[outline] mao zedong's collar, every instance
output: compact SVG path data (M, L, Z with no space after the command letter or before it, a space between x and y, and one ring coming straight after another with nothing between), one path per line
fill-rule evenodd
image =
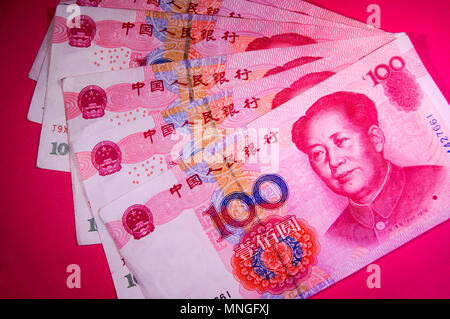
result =
M378 193L370 203L362 205L349 200L349 204L350 212L353 218L362 225L373 230L375 226L375 218L374 213L387 220L392 214L402 194L405 183L405 176L402 168L387 162L388 166L386 177Z

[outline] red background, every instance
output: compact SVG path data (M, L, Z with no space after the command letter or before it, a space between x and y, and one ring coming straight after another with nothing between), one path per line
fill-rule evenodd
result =
M0 166L3 170L0 197L0 298L116 298L115 291L103 250L100 245L80 247L76 244L70 177L68 173L42 170L35 167L40 130L40 125L27 121L26 117L35 82L26 77L52 17L57 0L23 0L19 1L1 1L0 35L2 40L0 94L3 99L1 117L0 156ZM448 221L375 262L381 267L381 289L370 289L366 287L367 272L363 269L315 296L315 298L450 298L450 224ZM381 9L381 28L391 32L408 32L425 65L445 96L450 101L450 58L450 43L448 33L450 29L450 0L413 1L409 0L376 0ZM361 21L367 20L366 8L373 0L319 0L311 2ZM81 289L69 289L66 285L66 267L70 264L78 264L81 268Z

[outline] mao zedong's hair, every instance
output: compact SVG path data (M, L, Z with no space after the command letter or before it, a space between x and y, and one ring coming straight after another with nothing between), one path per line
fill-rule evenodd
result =
M323 97L318 100L307 110L305 115L295 122L292 129L292 139L297 148L303 152L305 152L304 142L305 130L307 129L309 121L315 114L331 111L341 111L354 124L362 129L367 131L372 125L379 125L378 122L377 111L375 103L369 98L366 95L357 93L341 91Z
M324 71L322 72L314 72L306 75L302 77L296 81L292 83L290 87L284 89L277 93L272 101L272 110L292 99L313 87L317 85L321 82L336 74L331 71Z
M257 38L248 44L246 51L250 51L267 49L274 48L296 46L306 45L318 43L314 39L309 37L294 33L284 33L286 34L281 34L270 37L265 37Z

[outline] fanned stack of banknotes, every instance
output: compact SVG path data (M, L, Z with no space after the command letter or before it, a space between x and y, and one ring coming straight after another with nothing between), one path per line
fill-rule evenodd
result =
M337 282L449 218L450 107L422 63L407 35L388 33L300 0L64 0L58 5L52 25L29 75L38 81L28 115L29 120L42 123L37 167L71 173L78 245L103 244L118 298L307 298Z

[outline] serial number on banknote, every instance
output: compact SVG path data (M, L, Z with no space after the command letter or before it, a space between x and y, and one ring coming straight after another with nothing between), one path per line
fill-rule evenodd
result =
M224 292L226 293L222 293L218 296L214 297L214 299L230 299L231 297L231 295L229 291Z
M443 147L447 149L447 153L450 153L450 142L448 137L443 130L442 126L440 125L438 120L435 118L433 114L431 114L426 117L429 119L429 124L432 128L439 140L442 145L443 143Z

